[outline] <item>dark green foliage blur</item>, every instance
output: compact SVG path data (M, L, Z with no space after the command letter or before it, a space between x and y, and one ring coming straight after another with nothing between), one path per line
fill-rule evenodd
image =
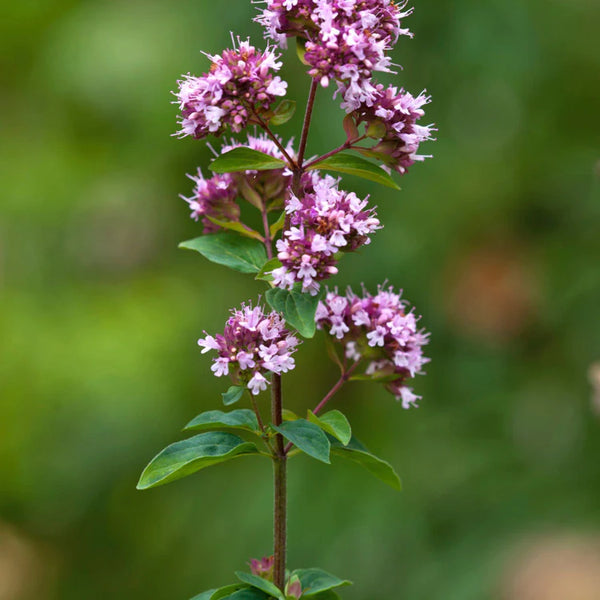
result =
M600 566L600 369L588 371L600 357L600 98L599 3L593 0L455 0L417 0L415 14L407 21L416 39L401 39L394 59L405 67L393 81L416 93L426 87L433 97L425 121L437 123L439 138L422 149L436 157L412 168L398 192L347 177L345 183L372 198L385 227L360 254L345 257L335 284L374 287L386 278L412 301L432 334L428 375L417 382L422 407L405 412L383 388L356 382L331 405L347 413L359 438L394 465L403 478L404 492L396 493L351 464L322 465L305 457L292 460L290 478L289 564L292 568L318 566L356 582L342 593L347 600L597 599L598 595L573 595ZM229 583L249 558L271 553L271 475L268 460L246 457L154 491L135 491L141 468L163 447L181 437L180 429L200 411L219 407L228 382L213 377L195 342L205 328L210 334L222 328L230 307L259 295L265 285L177 248L177 243L200 233L179 196L193 186L185 176L211 157L204 142L174 139L176 110L170 94L181 72L202 73L209 63L199 51L218 52L230 44L229 31L261 41L251 1L23 0L4 4L0 24L1 131L0 302L0 600L61 599L185 600L205 589ZM283 381L287 406L298 411L315 405L337 377L320 336L299 351L297 369ZM342 114L328 91L319 91L308 155L327 150L343 139ZM289 97L304 105L308 81L292 49L285 54ZM537 593L559 571L569 583L559 597ZM281 134L297 136L301 109Z

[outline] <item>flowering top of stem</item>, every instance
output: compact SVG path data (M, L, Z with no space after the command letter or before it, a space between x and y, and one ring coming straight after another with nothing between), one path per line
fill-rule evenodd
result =
M233 173L217 174L206 180L199 168L196 176L187 175L195 184L191 197L180 196L189 204L192 218L197 221L202 220L204 234L215 233L223 228L214 221L227 222L240 222L240 207L236 201L238 195L260 209L266 206L267 210L282 209L286 200L289 196L289 186L292 175L285 169L278 169L262 171L249 170ZM283 154L276 144L264 135L248 135L246 143L232 140L221 148L221 154L237 147L247 147L283 160ZM290 156L295 155L291 140L285 148Z
M390 71L391 60L387 54L401 35L413 36L409 30L401 28L401 19L411 14L412 9L404 11L406 3L399 5L391 0L266 0L266 6L256 20L265 27L266 36L284 46L288 36L296 36L305 41L304 61L310 66L309 74L326 87L331 79L335 79L347 103L368 102L374 94L374 88L370 80L374 71Z
M214 337L207 334L198 340L198 345L203 348L202 353L212 350L217 351L218 355L214 360L211 369L216 376L230 375L234 382L246 385L252 394L256 395L267 388L268 382L265 376L268 372L279 374L293 370L295 363L292 355L300 341L286 329L284 320L280 314L275 312L265 313L260 306L243 305L240 310L232 309L232 316L227 320L223 335L218 334Z
M253 115L268 110L277 97L286 95L287 83L272 74L281 68L282 63L276 60L280 57L268 46L263 52L250 45L249 40L242 41L238 38L236 48L226 50L220 55L207 55L212 62L209 72L199 77L188 74L178 82L179 88L175 94L181 111L179 137L191 136L202 139L210 134L220 136L228 126L235 133L244 129Z
M362 200L354 193L338 189L339 180L328 175L323 177L314 171L303 177L304 194L299 198L292 194L285 210L289 217L289 227L284 230L282 238L277 242L278 258L283 266L272 271L275 285L285 289L291 289L297 281L302 283L302 290L316 296L320 287L318 282L328 278L337 271L335 254L341 251L353 251L363 245L370 243L369 234L382 227L375 215L374 208L368 207L367 199Z
M209 219L213 218L221 221L239 221L240 209L236 201L237 191L230 174L219 174L208 179L204 178L199 167L196 176L187 175L195 184L191 197L180 196L189 204L192 218L197 221L201 219L204 234L213 233L222 228Z
M324 301L320 302L316 312L317 328L328 329L329 334L344 345L346 357L355 361L368 360L364 374L385 381L387 389L402 401L403 409L415 404L420 397L415 395L405 383L419 373L429 359L423 356L423 346L427 344L429 335L422 330L417 329L417 319L413 311L406 311L406 302L401 299L401 293L395 293L392 287L386 289L379 285L377 294L373 296L363 289L363 298L357 296L349 287L345 296L339 295L336 290L328 292Z
M352 115L357 125L363 123L367 125L367 130L373 132L373 137L378 136L379 142L370 150L387 165L401 174L406 173L408 167L416 161L422 161L430 156L417 154L421 142L431 139L432 125L423 126L416 123L425 113L422 107L430 102L430 97L423 92L416 97L403 90L398 91L393 85L386 88L380 83L376 87L376 94L371 104L363 103L356 107L350 103L345 106Z
M286 168L261 171L249 170L233 173L234 184L240 195L249 202L260 209L264 206L269 211L283 208L286 201L289 197L292 173ZM247 142L241 143L232 139L229 144L225 144L221 150L221 154L241 146L250 148L282 160L286 158L276 143L264 134L259 135L247 135ZM289 157L295 158L296 154L292 139L285 145L279 137L275 136Z

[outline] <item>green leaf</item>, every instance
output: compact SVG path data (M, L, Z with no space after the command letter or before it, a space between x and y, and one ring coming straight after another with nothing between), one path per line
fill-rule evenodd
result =
M283 100L274 110L273 116L269 119L269 123L276 126L281 125L289 121L293 116L295 112L296 108L296 102L291 100Z
M270 306L275 310L282 313L287 323L298 331L304 338L312 338L316 330L315 315L322 293L315 296L295 290L283 290L279 288L272 288L266 292L266 299Z
M269 273L275 269L281 267L281 262L276 258L272 258L265 263L255 278L257 280L269 281L269 282L273 280L273 276Z
M219 588L206 591L198 595L190 600L220 600L224 598L241 589L246 588L246 586L240 583L236 583Z
M355 462L362 466L372 474L386 484L399 491L402 489L401 480L391 465L387 462L379 458L367 450L356 438L352 437L348 445L344 446L338 441L330 438L331 442L331 453L336 456Z
M350 154L340 153L317 163L308 169L313 169L326 170L350 174L370 180L383 185L389 187L399 190L400 188L388 173L376 165L359 157Z
M298 36L296 38L296 52L299 59L303 64L309 66L309 63L305 60L306 46L306 40Z
M376 381L380 383L384 383L393 381L398 379L398 375L394 373L388 374L384 373L380 373L366 374L355 374L350 377L349 381Z
M212 262L223 265L243 273L258 273L267 258L266 251L263 245L257 241L229 233L220 233L200 237L180 243L178 247L196 251Z
M377 139L383 138L386 133L387 129L385 123L378 119L377 119L370 122L366 132L367 136L372 138Z
M318 568L311 568L307 569L298 569L293 571L292 575L297 575L301 581L302 589L302 597L309 596L314 596L321 593L338 587L353 584L350 581L341 579Z
M283 420L289 421L293 421L298 419L299 417L292 411L288 409L284 409L283 408L282 413Z
M227 391L221 394L223 401L224 405L228 406L234 404L239 401L243 394L246 389L244 386L230 386Z
M275 584L263 578L253 574L238 571L234 573L241 581L270 595L271 596L280 600L285 600L283 593L279 590Z
M256 588L251 587L249 588L244 588L232 594L222 598L221 600L266 600L270 598L270 595Z
M325 463L330 464L330 443L324 432L316 425L304 419L298 419L294 421L285 421L279 426L272 425L272 427L301 450L312 457Z
M223 221L207 215L205 215L208 220L222 228L225 229L237 232L246 237L258 240L262 243L264 239L262 235L256 231L248 227L242 223L238 221Z
M373 150L369 148L356 148L357 152L364 156L368 158L373 158L378 161L386 165L391 167L393 165L394 161L390 154L387 154L383 152Z
M212 595L210 596L210 600L221 600L224 598L229 598L234 593L243 589L247 589L245 585L238 583L228 585L220 588L214 591Z
M247 147L237 147L221 155L212 162L209 167L214 173L225 173L252 170L260 171L287 168L287 163L272 156Z
M212 595L218 590L214 589L213 590L209 590L195 596L190 600L211 600Z
M207 430L225 427L244 430L256 433L260 433L259 427L255 413L251 410L247 409L238 409L227 413L219 410L214 410L201 413L186 425L184 431L197 430Z
M220 463L245 454L260 454L254 443L247 442L235 435L223 432L208 432L171 444L154 457L144 470L137 485L137 489L143 490L159 486L184 477L210 466Z
M318 426L324 431L337 439L345 446L350 442L352 434L351 431L351 427L346 417L338 410L332 410L320 416L316 416L310 409L308 412L308 420Z
M286 218L286 214L287 213L283 212L282 213L278 219L270 226L270 234L272 238L284 227Z

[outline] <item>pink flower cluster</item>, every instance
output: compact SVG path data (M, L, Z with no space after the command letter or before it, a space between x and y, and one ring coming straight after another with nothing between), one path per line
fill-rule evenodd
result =
M367 361L364 373L373 377L373 380L385 380L387 389L401 401L404 409L416 404L420 397L415 395L412 389L406 386L406 382L422 372L422 367L430 360L423 355L423 346L427 344L429 335L422 330L417 329L417 319L413 311L406 311L406 302L391 288L385 289L380 285L377 293L374 297L364 290L362 298L356 295L349 288L345 296L338 295L336 291L327 293L325 300L319 303L316 315L317 328L326 330L344 345L346 357L354 361Z
M280 374L293 369L295 365L292 355L300 341L286 329L284 320L279 313L273 312L266 314L260 306L242 305L240 310L232 310L232 316L227 320L223 335L218 334L214 337L207 334L198 340L198 345L203 348L202 353L214 350L219 354L214 360L211 369L217 378L229 374L235 383L246 385L252 394L256 395L265 390L269 382L265 376L269 372Z
M425 114L422 107L430 102L430 97L422 93L416 97L403 90L398 91L393 85L386 88L380 83L376 87L376 94L370 103L362 103L352 114L357 124L366 123L367 127L379 124L383 125L381 139L371 150L376 153L390 167L402 174L416 161L422 161L430 156L417 154L421 142L432 139L431 134L433 130L432 125L423 126L416 123ZM351 109L355 107L345 107Z
M192 218L197 221L201 219L204 234L214 233L222 228L218 225L209 219L211 218L226 222L239 221L240 213L240 206L236 203L237 191L230 174L218 174L208 179L204 178L200 169L198 169L198 174L195 176L187 175L195 184L192 197L181 196L189 205Z
M305 189L301 199L292 194L285 208L289 219L289 227L284 230L282 238L277 241L277 257L282 265L271 272L276 286L285 289L291 289L297 281L302 283L302 291L316 296L320 287L318 282L328 278L337 272L337 261L335 254L341 251L353 251L363 245L370 243L369 235L381 227L373 208L369 208L367 199L362 200L354 193L338 189L339 180L328 175L323 178L313 171L304 179Z
M251 559L249 563L252 575L256 575L264 579L271 581L273 580L274 562L274 556L273 555L260 559Z
M268 110L277 97L286 95L287 83L272 74L281 68L282 63L277 61L279 56L269 47L263 52L250 45L249 40L243 41L237 39L237 47L226 50L220 55L207 55L212 62L209 72L199 77L188 75L178 82L179 89L176 95L181 112L179 137L192 136L196 138L203 138L211 134L218 136L224 132L227 126L236 133L246 127L253 114Z
M204 234L213 233L222 229L210 219L228 222L240 221L240 208L236 201L238 194L260 209L263 203L267 205L268 209L282 208L289 195L289 184L292 176L284 169L261 171L245 171L238 173L217 174L207 180L203 176L199 168L196 176L187 175L196 183L191 197L180 196L188 203L191 210L191 216L195 221L202 220ZM249 136L244 144L233 140L221 149L222 154L238 146L248 147L281 159L284 157L275 143L264 135ZM295 153L291 141L285 149L292 157Z
M401 19L411 14L412 9L404 11L406 2L399 6L392 0L266 0L266 6L256 20L265 27L267 37L274 39L283 47L288 36L297 36L305 41L304 61L310 66L309 74L326 87L332 79L337 82L347 104L357 107L362 103L371 101L375 92L371 79L373 71L390 71L391 59L387 54L401 35L411 36L410 30L401 28Z

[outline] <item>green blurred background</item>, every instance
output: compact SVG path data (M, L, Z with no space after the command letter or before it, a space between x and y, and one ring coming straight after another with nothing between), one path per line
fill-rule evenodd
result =
M412 167L399 193L347 178L363 194L370 193L386 226L363 253L346 257L336 283L374 286L385 279L404 289L432 333L428 374L417 382L422 407L406 412L381 388L355 383L334 404L349 414L357 436L397 467L406 488L398 495L350 464L327 467L301 457L292 463L290 478L290 565L319 566L357 582L342 595L349 600L482 600L598 600L600 596L600 369L591 366L600 359L600 97L599 4L596 0L458 1L420 0L409 22L416 39L401 41L394 59L405 67L394 81L416 93L426 87L433 97L426 119L439 127L438 140L423 148L436 158ZM147 493L134 491L141 468L163 446L178 439L180 427L200 411L218 407L225 381L213 378L195 343L203 329L221 329L230 307L259 294L261 285L175 247L200 231L178 194L191 192L186 175L209 161L204 142L169 137L176 128L171 92L181 72L203 73L208 63L199 51L218 52L229 43L229 31L261 41L250 1L23 0L3 4L1 70L0 355L0 600L59 599L186 599L207 588L228 583L249 558L271 552L270 469L267 461L244 459ZM300 351L297 370L285 380L286 403L298 410L315 403L337 377L320 339ZM320 93L308 153L324 151L343 138L339 112L328 91ZM293 53L288 51L285 77L290 83L290 97L304 102L308 83ZM297 134L298 119L281 129L284 136Z

